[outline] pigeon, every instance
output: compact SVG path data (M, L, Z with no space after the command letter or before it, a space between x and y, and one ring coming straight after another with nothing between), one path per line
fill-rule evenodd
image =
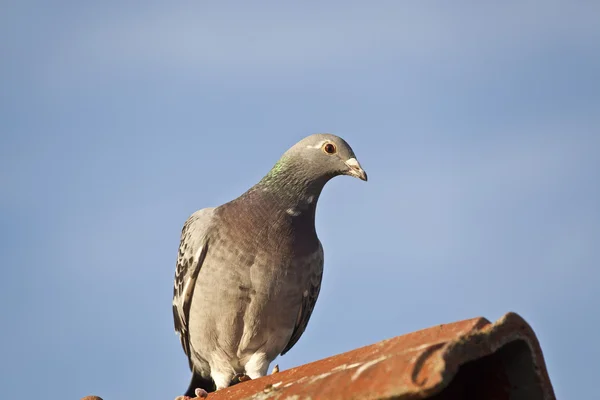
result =
M266 375L270 364L277 356L285 354L297 343L307 326L319 294L323 272L324 252L315 229L316 204L325 184L336 175L347 175L367 181L367 177L349 144L340 137L330 134L315 134L304 138L289 149L260 181L239 197L218 207L201 209L190 216L183 226L176 266L173 301L174 324L193 376L186 394L177 398L203 397L209 392L222 389L236 383Z

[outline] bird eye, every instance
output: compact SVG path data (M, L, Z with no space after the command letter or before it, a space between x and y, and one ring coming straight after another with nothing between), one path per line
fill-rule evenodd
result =
M332 143L326 143L323 147L323 151L328 154L330 155L335 154L337 150L335 145Z

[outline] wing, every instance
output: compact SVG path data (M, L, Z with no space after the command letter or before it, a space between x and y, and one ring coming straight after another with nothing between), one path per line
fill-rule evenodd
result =
M186 222L182 230L181 238L177 260L174 284L173 301L173 313L175 330L178 334L184 351L190 360L189 330L188 327L190 306L198 275L208 251L209 246L207 233L211 225L212 208L198 211L191 216Z
M295 326L290 339L288 343L281 353L282 356L293 347L300 338L306 328L316 303L320 291L323 269L323 252L321 244L319 242L319 249L315 258L312 262L311 268L313 272L310 277L308 286L304 291L301 305Z

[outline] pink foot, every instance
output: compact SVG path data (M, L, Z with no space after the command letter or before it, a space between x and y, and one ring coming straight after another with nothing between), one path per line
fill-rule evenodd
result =
M200 388L196 388L198 389L195 389L195 396L197 397L192 398L188 396L179 396L174 399L176 400L191 400L201 398L205 398L208 396L208 392L205 390Z

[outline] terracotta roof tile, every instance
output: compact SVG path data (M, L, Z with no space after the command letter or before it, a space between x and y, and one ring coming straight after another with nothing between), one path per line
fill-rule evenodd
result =
M384 399L478 399L501 400L507 399L550 400L555 397L538 341L531 327L516 313L508 313L493 324L482 317L436 326L397 337L255 380L242 383L209 395L208 400L280 400L323 399L331 400L348 399L373 400Z

